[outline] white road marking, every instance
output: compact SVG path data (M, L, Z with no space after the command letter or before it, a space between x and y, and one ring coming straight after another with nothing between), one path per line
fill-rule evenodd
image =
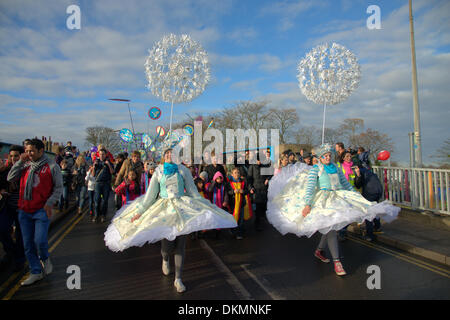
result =
M244 270L260 287L274 300L285 300L287 299L275 293L263 283L247 268L250 265L248 264L242 264L241 266Z
M224 263L215 253L210 247L205 240L201 239L200 242L201 247L207 251L220 271L225 274L226 280L230 285L233 289L233 290L237 295L240 300L254 300L246 289L238 279Z

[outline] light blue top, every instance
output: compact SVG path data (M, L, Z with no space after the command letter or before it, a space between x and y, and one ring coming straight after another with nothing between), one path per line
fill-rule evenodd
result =
M336 173L331 174L327 173L327 172L322 164L316 165L315 165L310 169L307 179L307 184L306 189L305 202L307 205L311 205L316 188L316 187L321 190L328 190L330 191L341 190L356 191L347 180L341 170L336 170ZM335 166L333 163L329 165Z
M158 200L158 195L162 198L171 198L185 196L202 199L202 197L198 192L194 182L190 171L183 165L178 165L178 172L170 175L165 175L162 164L156 168L154 175L153 174L150 184L142 202L137 207L138 214L142 214L145 211Z

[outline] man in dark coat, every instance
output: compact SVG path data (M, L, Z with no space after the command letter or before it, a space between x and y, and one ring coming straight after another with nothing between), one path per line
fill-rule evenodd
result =
M207 173L209 178L211 179L215 176L216 172L220 172L224 178L227 176L225 170L224 166L222 164L218 164L216 155L213 153L211 156L211 158L212 164L206 166L206 168L204 169Z
M251 164L248 171L248 176L247 176L250 192L253 196L253 202L256 206L255 215L255 227L257 231L262 231L261 221L265 214L267 209L267 195L269 182L273 175L273 173L270 175L263 175L261 171L262 171L265 167L267 171L271 166L270 156L270 152L268 149L266 152L266 158L262 163L259 159L259 154L258 152L257 163L255 164Z

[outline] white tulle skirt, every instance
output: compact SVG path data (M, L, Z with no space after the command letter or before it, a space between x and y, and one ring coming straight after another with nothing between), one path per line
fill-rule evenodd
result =
M306 205L304 201L306 190L306 183L309 169L302 168L295 177L291 177L283 187L279 181L276 188L272 188L273 195L268 196L267 215L268 220L281 234L292 233L298 236L304 236L311 237L316 231L325 234L332 230L339 230L348 225L354 222L361 223L367 220L372 221L375 217L380 217L386 222L391 222L396 218L400 209L387 201L379 203L367 201L359 192L340 190L331 191L325 190L317 190L314 196L310 212L307 217L303 217L302 211ZM269 185L269 194L271 189Z
M120 209L116 214L106 232L104 239L107 247L114 252L121 251L133 246L142 246L146 243L153 243L163 239L174 240L177 236L189 234L196 231L212 229L232 228L237 227L236 221L232 215L214 205L204 198L195 198L184 196L173 198L160 198L140 216L140 218L132 222L130 221L137 213L136 206L144 199L143 195Z
M280 193L290 180L298 176L302 172L306 172L313 167L300 162L296 162L295 164L291 164L283 167L281 171L273 177L270 181L268 189L268 200L270 201L276 196Z

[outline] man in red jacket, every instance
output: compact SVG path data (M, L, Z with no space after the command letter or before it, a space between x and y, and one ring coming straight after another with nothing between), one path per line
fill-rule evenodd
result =
M19 203L19 221L22 228L22 234L26 257L29 263L31 271L30 276L21 285L30 285L52 272L53 267L49 258L48 247L48 229L52 212L52 207L56 201L60 198L62 191L62 178L60 167L54 162L47 158L44 152L44 145L42 141L38 139L33 139L30 143L25 146L25 153L20 156L20 160L15 163L8 174L7 180L10 182L20 180ZM43 260L43 270L40 261Z

